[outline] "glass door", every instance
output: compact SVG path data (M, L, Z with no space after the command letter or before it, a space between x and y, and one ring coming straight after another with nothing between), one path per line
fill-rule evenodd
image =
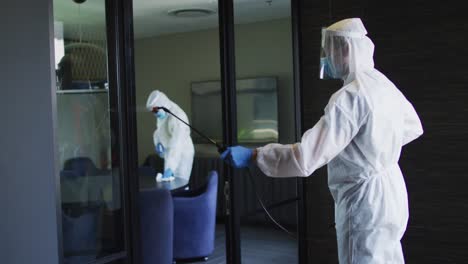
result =
M224 179L223 171L224 165L219 156L217 148L207 137L221 144L223 139L219 40L218 1L187 0L155 1L133 0L134 46L137 133L138 143L138 169L141 222L141 257L144 262L164 263L171 257L177 261L207 261L203 263L226 263L226 237L224 216L226 210L223 187ZM171 113L162 110L156 111L154 107L166 107ZM156 225L151 223L158 223L165 230L160 230ZM191 130L184 122L193 126L196 130Z
M294 69L293 64L293 42L290 0L256 1L233 0L234 28L237 116L237 140L239 145L255 148L271 143L290 144L296 142ZM241 190L238 212L240 216L241 257L242 263L298 263L297 218L298 203L297 186L297 178L269 178L256 167L236 171L236 177L241 177L237 187Z
M205 260L209 263L299 263L297 234L298 226L298 179L270 179L255 168L250 171L233 171L220 161L217 147L210 143L211 139L220 144L236 142L253 148L270 143L294 143L297 139L297 113L293 50L291 1L205 1L197 0L153 1L133 0L134 41L137 133L138 137L138 174L140 192L142 258L160 261L168 255L153 249L144 250L148 241L164 246L169 239L173 239L172 258L178 261L194 261ZM154 220L165 219L168 207L173 206L174 218L164 223L164 228L173 230L173 234L167 234L147 224ZM217 174L216 193L205 200L196 200L208 194L213 171ZM190 134L177 132L188 129L178 118L195 127ZM288 234L272 222L269 215L291 234ZM164 199L164 192L172 198L172 205ZM188 165L189 173L179 169ZM159 107L167 107L175 116ZM214 213L205 209L217 207ZM152 195L159 198L147 202ZM262 209L262 205L268 209L268 215ZM193 246L207 250L199 252ZM153 233L166 235L157 237Z
M108 62L117 60L116 44L109 39L116 39L107 32L114 32L115 24L108 24L114 17L112 13L118 1L54 0L54 22L57 120L56 133L58 145L58 161L60 173L61 209L61 223L62 263L123 263L128 260L131 245L127 242L130 234L129 215L128 188L123 159L123 146L126 141L122 136L122 127L126 127L121 120L122 108L117 98L121 97L117 77L118 65Z

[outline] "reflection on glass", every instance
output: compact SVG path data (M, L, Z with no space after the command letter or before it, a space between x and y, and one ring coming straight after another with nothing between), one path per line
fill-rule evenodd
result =
M120 177L117 159L116 133L111 129L110 106L108 90L106 31L104 0L86 2L79 4L72 1L54 0L55 51L57 90L57 139L59 151L60 181L62 209L62 236L64 263L87 263L114 253L124 250L123 237L123 220L120 189Z
M106 66L107 55L104 48L91 43L75 42L65 44L64 49L64 55L59 62L57 71L58 83L57 88L60 90L81 90L86 89L90 90L97 89L103 89L107 88L107 64Z
M234 0L235 46L236 79L254 79L264 76L272 76L275 80L275 94L259 96L243 95L244 87L237 82L237 117L239 127L245 126L244 122L255 117L255 127L246 134L241 128L238 132L240 144L247 145L253 147L262 146L269 142L254 140L259 137L266 137L276 138L275 142L286 144L295 142L293 67L292 33L290 0L252 1ZM292 232L296 232L296 178L278 179L268 177L255 167L250 170L257 189L254 189L245 170L237 172L239 177L239 187L242 193L239 209L241 216L241 250L243 263L298 263L297 251L297 243L284 232L274 225L263 211L255 196L257 192L275 220Z
M166 263L164 254L155 256L150 252L145 251L145 244L149 241L158 241L164 243L169 240L173 240L173 257L179 259L208 257L208 263L222 263L225 259L225 246L223 218L224 206L222 199L221 183L223 183L222 166L217 149L206 141L194 142L195 152L189 183L178 184L176 179L165 184L158 183L155 179L156 174L164 172L166 164L169 160L158 155L153 136L155 128L161 124L146 106L147 99L154 90L160 90L187 115L189 123L194 124L193 101L191 83L220 80L219 37L217 1L187 1L183 0L163 1L153 1L133 0L135 43L135 66L139 171L140 192L141 228L143 249L142 258L153 263ZM219 134L222 125L220 121L213 120L208 124L195 125L197 129L209 135ZM203 115L207 117L214 112L221 113L221 98L211 100L212 105L207 106ZM174 219L169 223L163 223L160 229L154 224L150 225L144 223L158 223L172 215ZM166 120L181 128L179 121L168 116ZM166 225L173 225L173 238L163 231L171 227ZM189 152L191 148L183 143L180 148ZM147 200L153 194L157 202ZM167 209L172 202L173 211ZM152 245L148 245L148 251L153 250ZM191 136L194 140L196 134L192 131ZM173 199L164 199L169 195ZM168 134L174 132L169 129Z
M107 75L107 59L106 32L104 4L103 0L98 1L78 3L74 1L54 0L54 32L55 58L57 85L57 90L89 90L104 89L108 88Z
M237 123L239 143L259 143L278 142L278 111L277 104L278 100L277 87L277 80L273 77L259 77L257 78L244 79L236 81L238 102L238 116ZM209 109L221 109L221 83L218 81L209 81L207 82L198 82L192 83L192 109L193 125L196 127L206 128L207 135L220 143L222 140L222 111L212 111ZM207 142L204 138L196 134L193 136L195 142L200 143Z

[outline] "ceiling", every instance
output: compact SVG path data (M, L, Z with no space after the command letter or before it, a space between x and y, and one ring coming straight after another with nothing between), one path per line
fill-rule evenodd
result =
M218 27L218 12L204 17L191 18L175 17L168 14L168 11L183 8L205 8L217 11L217 0L133 0L134 18L134 33L136 38L142 38L166 34L195 31ZM77 38L80 26L83 33L89 33L94 31L93 35L105 33L105 19L104 0L88 0L82 4L77 4L71 0L54 0L54 16L56 21L60 21L64 26L64 34L66 38ZM270 4L268 0L234 0L235 24L243 24L289 17L290 15L290 0L271 0Z

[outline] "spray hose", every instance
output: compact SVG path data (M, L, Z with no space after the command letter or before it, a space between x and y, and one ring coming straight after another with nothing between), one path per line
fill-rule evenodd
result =
M247 169L247 173L252 184L253 189L256 197L260 205L272 223L286 233L293 239L297 239L297 236L293 233L280 224L279 222L275 220L266 207L257 191L256 185L252 175L248 167ZM155 113L159 111L160 109L171 115L186 125L199 135L217 147L219 154L223 153L227 148L225 146L221 145L212 139L205 135L173 113L165 107L153 107L151 112Z

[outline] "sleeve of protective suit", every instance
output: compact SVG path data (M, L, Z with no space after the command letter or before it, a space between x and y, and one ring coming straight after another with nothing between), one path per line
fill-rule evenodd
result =
M355 121L352 115L347 114L342 108L335 104L327 107L324 115L314 127L305 132L300 143L290 145L270 144L257 150L257 165L265 174L271 177L293 177L297 176L306 177L310 175L316 170L329 162L337 155L348 145L359 130L360 122Z
M414 108L410 102L406 101L404 107L404 124L403 141L403 145L405 145L409 143L417 138L423 134L423 130L421 122Z
M171 168L174 172L181 159L182 153L184 149L183 143L187 141L183 139L190 136L190 131L188 127L184 124L172 117L168 124L171 135L167 149L167 151L164 165L165 169ZM175 113L176 115L181 116L181 114Z

